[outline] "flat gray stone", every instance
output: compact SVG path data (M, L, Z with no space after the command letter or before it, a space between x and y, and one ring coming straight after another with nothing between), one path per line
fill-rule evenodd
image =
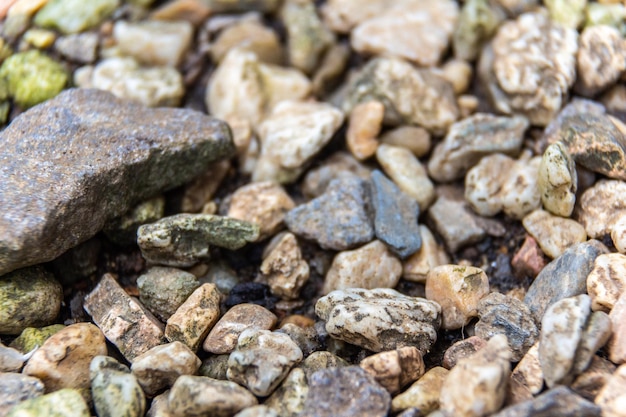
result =
M201 113L185 109L150 109L118 99L108 93L96 90L70 89L47 102L31 109L19 116L0 135L0 248L0 275L21 267L49 261L96 234L107 220L123 214L135 204L164 190L181 185L204 171L210 162L230 155L235 150L228 127L223 123Z
M574 393L568 388L564 386L559 386L540 395L533 399L506 408L499 412L492 417L600 417L601 413L600 407Z

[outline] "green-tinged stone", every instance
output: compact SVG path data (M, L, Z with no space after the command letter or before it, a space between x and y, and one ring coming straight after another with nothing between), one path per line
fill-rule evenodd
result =
M453 36L453 48L456 57L465 60L473 60L477 58L484 44L492 37L499 26L506 18L504 11L496 7L488 0L470 0L465 2L461 11Z
M38 51L34 50L9 56L0 67L0 78L6 78L8 85L8 90L10 95L21 108L28 108L52 98L59 94L66 85L68 80L68 75L64 67L59 63Z
M23 330L22 332L9 346L18 350L24 353L30 352L37 347L41 347L47 339L59 331L65 328L65 326L60 324L54 324L46 327L38 328L29 327Z
M56 39L56 35L53 31L42 29L33 28L24 33L22 40L33 46L38 49L44 49L49 47L53 44Z
M188 272L174 268L160 267L153 267L137 279L140 300L144 305L150 311L163 321L167 321L185 301L201 284L194 275Z
M230 354L223 354L221 355L211 355L203 361L201 366L198 372L198 375L208 377L219 380L227 380L228 361Z
M6 417L89 417L90 415L88 406L78 390L74 389L63 389L52 393L25 401L12 408Z
M20 334L26 327L39 327L49 325L53 323L59 312L63 296L63 291L62 287L49 272L40 266L36 266L18 270L0 277L0 334L8 334L15 335Z
M567 27L576 29L580 24L584 17L584 11L587 4L587 0L545 0L544 3L548 9L552 20L561 24Z
M34 22L36 25L48 28L57 29L66 34L76 33L81 32L96 26L113 13L120 4L120 0L50 0L35 16Z
M165 200L162 195L142 202L125 214L108 222L103 229L104 234L112 241L117 244L123 246L129 246L136 243L137 235L137 230L141 225L154 222L163 217L165 205Z
M147 8L153 4L154 0L127 0L127 3L145 8Z
M608 25L617 28L622 34L626 34L626 7L621 4L613 4L591 3L587 5L586 14L585 27L600 25Z
M141 417L145 414L146 402L145 396L135 376L130 371L128 367L120 363L111 357L103 356L97 356L91 361L90 368L91 390L95 409L98 417L116 417L120 416L129 417Z

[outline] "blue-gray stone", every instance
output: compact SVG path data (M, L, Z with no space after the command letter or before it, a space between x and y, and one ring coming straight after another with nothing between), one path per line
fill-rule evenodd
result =
M601 408L593 403L572 392L570 389L564 386L559 386L542 394L531 400L525 401L506 408L499 412L492 417L600 417L601 413Z

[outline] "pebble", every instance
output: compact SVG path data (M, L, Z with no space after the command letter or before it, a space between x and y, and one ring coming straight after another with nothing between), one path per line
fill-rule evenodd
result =
M338 151L322 162L319 167L310 169L305 176L302 185L302 191L308 198L314 198L319 196L324 193L330 182L334 179L355 176L365 180L370 179L370 170L359 162L347 152Z
M577 81L575 85L575 91L584 96L591 97L613 85L626 69L626 61L624 57L626 49L622 35L618 29L605 25L598 25L585 28L580 35L577 59Z
M416 346L422 354L427 353L436 339L441 320L441 308L437 303L418 297L409 297L391 289L380 288L371 290L361 289L348 289L335 291L319 299L315 306L315 313L325 322L325 329L331 337L377 352L392 350L405 346Z
M588 319L584 329L584 333L577 349L576 355L574 360L573 369L576 374L580 374L588 368L596 353L600 349L604 347L611 336L611 330L612 326L610 317L605 312L592 312Z
M243 410L236 414L234 417L280 417L280 415L272 409L264 405L258 405L256 406L250 407Z
M293 368L290 372L280 386L275 390L273 394L264 401L264 405L273 411L277 416L284 417L298 417L303 410L306 398L309 390L306 376L303 370L299 368Z
M580 198L580 211L578 216L580 223L584 225L588 236L591 238L601 238L606 235L611 233L614 225L618 225L626 215L626 201L623 197L626 193L626 182L614 180L600 180L591 187L585 190Z
M594 401L600 391L609 380L615 371L617 367L608 360L598 355L594 355L587 370L576 377L570 387L577 394L590 401Z
M24 364L30 357L34 352L30 352L25 354L13 348L4 345L0 342L0 373L11 372L20 372Z
M312 353L301 362L300 368L304 370L304 371L308 381L314 373L320 370L332 369L342 367L349 366L348 362L340 357L328 351L317 351Z
M498 153L513 155L519 153L524 135L529 125L528 121L523 117L501 117L483 113L477 113L452 125L444 139L434 149L428 164L428 170L431 177L440 182L447 182L462 178L465 173L485 156Z
M562 299L586 293L586 280L593 267L595 259L602 254L608 252L607 248L600 242L596 240L590 240L583 243L576 244L567 249L563 254L551 262L542 270L529 287L524 299L537 323L541 322L545 310L552 304Z
M0 334L19 335L25 328L46 326L53 323L59 313L63 299L63 290L61 285L52 274L40 266L34 266L15 271L0 277ZM0 270L2 267L2 258L0 254ZM6 262L12 262L9 257Z
M366 55L375 55L394 56L414 62L418 65L425 67L437 65L448 46L458 15L458 6L454 1L446 0L442 1L401 2L394 7L393 4L377 16L373 16L357 25L351 32L351 46L356 52Z
M429 132L423 128L415 126L401 126L394 129L388 130L380 136L381 143L393 146L407 148L418 158L425 156L430 152L432 139Z
M252 19L249 20L243 19L223 29L212 44L210 52L215 63L221 62L229 51L236 48L241 48L254 53L258 57L261 62L279 65L283 60L284 53L283 48L275 31L263 25L262 23Z
M395 350L378 353L368 357L362 360L359 365L375 378L375 380L391 394L397 393L408 384L413 382L420 378L425 372L425 365L421 354L417 348L413 346L406 346Z
M210 355L203 361L201 366L198 372L199 375L209 377L214 379L223 380L227 380L227 374L229 354L225 354L221 355Z
M448 370L453 368L459 361L472 355L486 346L487 342L486 340L478 336L472 336L458 341L451 345L444 353L442 361L442 366Z
M63 56L71 61L80 64L90 64L96 61L97 57L99 38L96 33L87 32L87 33L67 35L59 37L54 44L54 49Z
M54 0L46 2L43 8L35 15L34 22L37 26L53 29L57 29L65 34L77 33L82 32L98 25L113 13L120 5L120 0L95 0L88 3L87 4L80 0Z
M544 415L554 417L600 417L600 408L571 391L570 389L564 386L557 386L530 400L508 407L493 415L493 417L531 417L540 415Z
M556 22L568 28L576 29L582 23L584 16L585 8L587 4L587 0L577 0L564 2L559 0L548 0L544 2L548 10L551 19Z
M354 250L340 252L335 256L324 281L323 294L327 294L335 290L341 290L349 288L362 288L366 289L385 288L394 288L399 282L402 272L402 264L391 252L385 244L378 240L374 240L366 245Z
M611 238L616 249L621 253L626 253L626 212L624 212L619 214L613 223L611 234Z
M623 31L622 21L626 15L626 8L621 4L604 4L600 3L588 3L586 10L586 16L585 25L586 27L598 25L607 25L615 27Z
M368 185L365 181L354 177L346 177L332 180L323 194L307 203L299 206L288 212L285 218L285 222L290 231L297 235L307 239L316 241L322 248L340 251L352 248L371 241L374 236L374 229L371 223L367 207L371 204L370 199Z
M433 133L442 134L458 117L458 110L452 85L444 79L425 69L417 69L407 62L397 58L376 58L371 60L349 81L343 106L344 111L348 112L359 103L376 100L385 104L384 124L394 126L404 124L421 126Z
M528 277L535 278L543 269L547 263L545 256L539 247L535 239L527 235L526 236L522 245L515 253L511 261L511 266L515 275L521 278L528 276Z
M426 298L441 305L442 315L442 328L449 330L461 328L469 323L471 319L477 315L479 301L489 293L489 281L484 271L476 267L453 265L443 265L434 268L430 271L426 282Z
M143 305L152 313L162 321L167 321L185 301L200 285L199 280L191 273L175 268L154 266L149 269L137 279L137 286L139 293L139 298Z
M4 161L0 179L5 191L0 202L0 275L25 266L51 260L100 231L106 220L121 215L140 201L161 191L182 184L202 172L211 161L230 155L233 149L229 132L225 124L200 113L184 109L148 109L116 99L109 93L86 89L70 89L44 104L24 113L2 132L0 140L3 144L0 160ZM58 155L53 165L44 155ZM36 206L24 195L37 196ZM96 148L102 157L96 161L92 158ZM100 203L102 195L110 196L105 205ZM116 120L115 133L111 131L110 120ZM61 215L72 210L71 218ZM150 145L140 139L150 137ZM76 127L70 132L67 128L68 124ZM117 193L121 186L125 193ZM154 175L165 172L169 175ZM189 156L193 148L193 159Z
M161 195L144 201L138 204L123 215L110 220L104 225L103 231L107 238L119 246L128 247L136 244L137 236L137 231L140 225L154 222L160 219L164 216L165 206L165 198Z
M138 22L131 22L119 19L113 26L113 37L122 54L134 58L141 63L150 66L164 66L175 67L180 65L191 45L193 38L193 26L187 21L169 21L149 20Z
M221 294L215 284L203 284L194 291L167 321L165 329L165 336L170 342L179 341L188 346L191 350L195 352L206 337L211 329L218 320L220 316L220 306Z
M258 396L267 396L275 390L287 375L292 367L303 359L303 353L294 341L287 335L267 330L253 329L245 329L238 338L237 348L229 355L227 376L229 380L245 386L254 394Z
M309 264L303 259L302 252L295 236L291 232L286 232L275 236L266 247L260 269L262 276L267 282L273 294L284 299L298 299L300 291L309 279L310 271Z
M437 241L430 230L425 225L419 225L418 227L421 240L421 248L412 255L403 261L403 269L402 278L408 281L421 283L425 283L429 272L435 267L442 265L449 264L450 260L445 250Z
M125 365L121 364L113 358L105 356L97 356L92 359L89 369L90 369L91 388L94 406L96 412L98 416L115 416L144 417L146 406L146 400L143 392L136 378Z
M321 370L313 374L309 379L309 391L301 417L347 417L351 416L372 417L383 417L387 415L391 402L390 394L375 381L373 377L360 367L356 366L343 367Z
M208 415L218 417L229 417L244 409L257 405L258 401L249 391L233 382L223 381L201 376L183 375L177 379L170 391L168 400L169 412L172 417L203 416Z
M523 218L522 223L527 232L535 239L543 252L551 258L558 258L568 248L575 244L585 242L587 238L586 232L583 226L579 223L573 220L550 214L549 212L541 210L535 210Z
M261 306L254 304L245 303L234 306L226 312L211 330L203 344L203 349L208 352L215 354L221 354L230 353L236 348L238 339L242 332L247 329L270 330L276 325L277 318L272 312Z
M111 274L105 274L93 291L86 296L84 302L84 308L109 341L115 345L126 359L132 362L135 358L152 348L164 342L163 326L156 318L146 311L138 301L128 295Z
M530 212L541 207L541 199L538 184L538 169L541 161L539 157L530 158L530 154L524 153L519 159L515 160L505 155L497 154L484 157L477 165L470 169L465 178L465 198L474 210L481 216L493 216L502 211L509 216L517 219L521 219Z
M539 12L521 14L516 20L508 21L500 25L490 47L483 50L478 73L479 77L485 85L489 96L498 111L507 114L520 114L526 116L532 125L545 126L554 118L566 100L569 88L573 85L576 77L576 54L578 47L576 30L567 28L551 21L547 15ZM545 64L537 66L538 60Z
M171 413L169 411L169 406L168 402L169 394L169 390L168 390L152 399L150 407L145 415L148 417L171 417Z
M506 394L506 384L502 382L510 377L510 367L511 353L508 347L506 336L502 335L497 335L490 339L485 347L468 358L461 360L447 375L441 388L440 401L442 410L459 417L482 416L490 414L499 410L504 402Z
M448 369L437 366L430 369L406 390L392 399L392 412L398 412L412 408L418 409L424 416L439 408L439 400L441 388L445 379L448 374Z
M524 400L532 398L532 396L538 394L543 390L544 384L544 377L539 358L539 341L537 341L526 353L513 370L509 382L511 391L517 387L523 387L523 390L529 394ZM513 403L519 402L518 400Z
M275 105L268 116L263 120L258 129L258 134L261 145L261 153L252 176L253 182L264 181L274 181L282 183L293 183L302 172L306 163L312 158L326 145L343 122L344 116L340 110L326 103L309 101L304 102L285 100Z
M320 63L319 67L313 75L312 84L312 92L317 96L321 96L327 93L331 86L339 82L349 62L350 52L349 46L345 43L338 42L330 46Z
M384 104L378 101L370 101L356 105L351 111L349 117L349 125L346 134L346 145L354 157L359 160L364 160L369 158L375 154L379 144L377 138L380 132L384 115Z
M542 141L551 144L561 141L563 136L562 133L562 128L565 120L569 117L585 114L597 115L600 116L606 114L606 109L603 104L592 100L581 98L573 98L568 104L563 107L556 117L552 119L543 132Z
M613 335L608 345L609 357L612 362L616 364L621 364L626 363L626 293L622 293L610 313L609 317L612 324L612 331Z
M417 201L419 207L423 212L428 208L435 198L435 193L434 186L421 162L406 148L382 144L377 149L376 156L379 163L385 172L403 192Z
M222 216L206 214L191 214L183 213L164 218L154 223L140 226L137 233L137 243L141 249L142 255L147 261L158 264L176 267L189 267L210 257L209 245L213 245L231 250L240 249L248 243L257 241L259 234L259 226L249 222Z
M507 338L512 354L511 359L514 363L520 361L525 354L533 345L539 336L539 332L530 312L528 308L523 302L512 297L494 292L481 299L478 305L478 312L479 320L475 327L475 331L476 335L486 340L498 334L504 334Z
M623 387L626 386L626 365L621 365L613 374L598 394L595 400L596 404L602 408L602 416L611 417L622 417L625 415L623 405L626 400L626 392Z
M564 145L559 141L548 146L543 154L539 168L537 182L543 206L546 210L555 215L565 217L569 217L572 213L576 199L576 194L578 181L575 164L572 158Z
M334 31L343 34L348 33L354 26L370 18L378 16L385 12L389 6L384 0L377 0L369 1L365 3L361 2L341 0L329 0L321 9L325 24Z
M473 77L473 68L471 64L466 61L459 59L451 59L445 62L441 68L441 75L450 82L453 86L455 94L461 95L467 92Z
M252 183L239 188L232 194L227 216L229 217L253 223L258 225L260 229L259 240L263 240L276 234L284 225L283 221L287 212L295 207L294 202L286 192L283 187L270 181L264 182Z
M54 417L90 417L89 407L77 389L62 389L57 391L21 402L12 408L7 415L7 417L37 417L41 416Z
M586 280L587 290L592 302L591 307L593 311L601 311L608 312L612 309L622 293L626 292L626 256L618 253L600 254L595 260L593 268L588 275Z
M435 229L442 238L450 252L455 252L462 247L471 244L481 241L486 235L484 228L480 225L472 214L464 201L459 201L444 196L440 196L428 211L428 216L434 225Z
M139 384L148 397L154 397L162 391L169 388L173 385L177 378L183 375L192 375L196 374L201 364L200 359L184 344L178 341L156 346L147 351L134 359L131 369Z
M500 7L502 2L492 3L487 0L469 0L463 4L452 38L452 44L455 57L473 62L479 55L485 44L492 38L499 26L506 18L506 12Z
M0 372L0 415L7 416L10 410L16 405L24 401L44 395L44 385L39 379L21 374L10 372Z

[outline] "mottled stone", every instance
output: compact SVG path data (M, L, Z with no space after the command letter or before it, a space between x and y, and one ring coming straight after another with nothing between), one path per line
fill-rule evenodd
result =
M325 22L333 31L345 34L349 32L354 26L371 18L381 15L389 8L389 4L384 0L375 0L364 2L357 0L330 0L322 6L321 11ZM404 3L402 0L397 3Z
M321 337L316 327L314 325L303 327L293 323L287 323L281 325L277 332L286 334L299 346L302 351L304 356L309 356L312 352L320 350L322 348Z
M609 357L613 363L620 364L626 363L626 293L622 293L610 313L609 316L612 326L612 337L608 345Z
M610 317L605 312L592 312L587 321L584 328L582 337L577 349L573 365L573 370L574 374L580 374L588 368L594 356L598 350L605 346L611 335L612 326Z
M141 202L126 213L107 222L104 227L103 231L108 239L121 246L128 247L136 244L137 238L137 231L140 225L154 222L163 217L165 209L165 198L161 195Z
M131 369L139 384L146 394L151 397L172 386L178 377L185 375L195 375L201 364L200 359L184 344L175 340L174 342L156 346L139 356L133 361Z
M577 395L565 386L559 386L545 392L533 399L508 407L498 413L491 415L494 417L531 417L540 416L563 417L600 417L600 408L592 403Z
M595 259L593 268L588 275L586 280L587 290L592 302L591 306L592 310L609 312L614 306L620 296L626 289L626 256L618 253L601 254Z
M163 190L182 184L203 171L208 163L232 153L232 142L226 125L198 112L181 109L148 109L116 99L110 94L95 90L71 89L46 103L24 113L2 132L2 141L0 180L5 191L0 202L0 231L0 274L28 265L50 260L92 236L101 229L107 219L121 215L138 202ZM30 196L36 196L38 203L33 205ZM93 159L94 154L102 155L99 159ZM63 213L74 213L69 218ZM126 192L118 193L121 186ZM55 163L50 163L53 154Z
M407 409L414 408L425 414L430 412L439 408L439 400L441 388L445 379L448 374L448 370L438 366L432 368L421 377L406 390L402 393L394 397L392 401L392 411L397 412Z
M315 240L323 249L346 250L367 242L371 241L374 235L374 228L370 221L368 211L370 200L367 182L354 177L349 177L332 180L323 194L310 202L299 206L287 213L285 221L290 231L307 239Z
M617 367L607 359L603 358L597 354L593 356L588 368L573 381L570 387L577 394L590 401L594 401L594 400L602 389L610 379Z
M421 354L417 348L413 346L407 346L392 351L388 351L375 354L364 359L360 362L359 366L366 370L382 386L391 394L397 393L408 384L413 382L420 378L425 372L425 365Z
M425 283L429 272L435 267L442 265L449 264L450 260L444 248L438 243L430 230L425 225L418 225L419 233L422 244L420 249L412 255L403 261L403 269L402 278L409 281Z
M234 306L226 312L211 330L203 344L203 349L208 352L216 354L230 353L236 348L238 339L243 331L249 329L270 330L275 325L277 318L272 312L261 306L254 304L245 303Z
M10 343L10 347L14 348L24 353L30 352L34 349L40 347L51 336L64 328L66 326L59 324L55 324L49 326L38 328L27 327L21 332L19 336Z
M370 178L370 170L359 162L348 153L341 151L334 153L317 167L310 169L305 176L302 185L302 191L307 197L312 198L317 197L324 193L330 182L334 179L346 177L355 176L365 180Z
M53 417L90 417L89 407L78 390L72 389L62 389L52 393L23 401L11 409L6 417L38 417L42 416Z
M191 273L174 268L156 266L151 268L137 279L137 286L139 293L139 298L145 307L156 316L163 321L167 321L193 292L200 286L199 280Z
M300 366L304 371L308 381L314 373L320 370L336 368L347 366L349 366L348 362L336 355L328 351L317 351L308 356L301 364Z
M375 154L379 144L377 138L380 132L384 115L384 104L378 101L371 101L357 104L350 113L348 129L346 133L346 144L353 156L359 160L363 160L367 159Z
M486 346L487 342L486 340L478 336L472 336L465 339L461 339L450 346L444 353L442 361L442 366L446 369L452 369L461 360L469 357Z
M230 381L221 381L206 377L184 375L177 379L169 393L169 411L172 417L198 417L208 415L218 417L229 417L244 409L258 404L257 399L246 389Z
M73 33L77 33L96 26L113 13L120 4L120 0L96 0L85 3L80 0L50 0L35 16L34 23L39 26L57 29L66 34Z
M567 249L575 244L585 242L587 237L584 227L579 223L573 220L553 215L546 211L540 210L535 210L523 218L522 223L529 234L535 238L542 251L551 258L558 258Z
M474 216L470 213L466 203L449 198L441 195L428 211L428 216L431 219L436 230L443 239L447 247L451 252L455 252L460 248L467 245L481 241L487 235L482 226L477 222Z
M552 20L566 27L576 29L583 20L585 8L587 4L587 0L571 0L567 1L559 0L547 0L544 2Z
M569 217L574 209L578 181L575 164L571 156L564 145L560 142L556 142L547 147L543 155L539 167L537 182L543 206L547 211L558 216Z
M198 372L199 375L209 377L214 379L223 380L227 380L227 374L229 354L225 354L221 355L211 355L203 361L201 366Z
M27 400L38 397L44 394L44 385L39 379L21 374L10 372L0 372L0 415L4 416L8 415L9 411L16 405Z
M506 13L500 7L496 7L498 2L491 2L487 0L469 0L464 3L459 15L458 21L454 29L452 45L455 57L471 61L477 58L485 43L490 40L495 33L499 26L506 18Z
M400 127L387 131L380 136L381 143L393 146L407 148L418 158L422 157L428 154L431 148L432 142L430 133L426 129L415 126L400 126Z
M223 29L212 44L210 52L214 62L220 63L229 51L236 48L241 48L254 53L258 57L261 62L272 64L282 64L284 52L277 34L272 28L267 27L255 19L243 19Z
M526 353L513 370L509 381L510 389L511 390L518 386L524 387L524 389L528 391L530 397L539 393L543 390L544 384L544 378L543 373L539 359L539 342L536 342ZM526 398L523 400L530 399L531 398Z
M0 343L0 372L20 372L24 364L30 357L33 352L25 354L13 348L5 346L4 344Z
M306 376L303 370L299 368L293 368L290 372L280 386L275 390L273 394L264 401L264 405L268 407L277 414L275 416L286 417L298 417L303 410L306 398L309 390Z
M146 404L146 400L143 392L136 378L125 365L121 364L113 358L105 356L96 356L91 362L89 369L90 373L92 395L96 412L99 417L112 417L116 416L143 417L145 412Z
M623 387L626 386L626 365L621 365L610 378L598 394L595 400L596 404L602 408L602 416L609 417L622 417L625 415L623 405L626 400L626 392Z
M422 298L406 296L392 289L347 289L335 291L319 299L315 306L316 313L325 323L326 332L333 337L376 352L391 350L405 346L416 346L424 355L436 340L441 318L441 307L436 303Z
M331 369L321 370L313 374L309 380L309 391L301 417L355 416L370 417L386 417L391 401L389 393L376 382L374 378L361 368L357 366L349 366Z
M260 268L263 277L267 282L270 287L272 293L284 299L298 299L300 291L309 279L310 270L308 262L303 259L302 252L295 236L289 232L285 232L274 237L265 249L263 261Z
M590 238L602 238L603 236L611 233L613 225L617 224L623 217L626 212L626 201L623 197L626 193L626 182L615 180L600 180L584 192L580 198L580 211L578 214L578 219L585 227L587 233Z
M146 417L171 417L171 413L169 411L169 406L168 402L169 396L169 390L168 390L152 399L150 407L146 413Z
M130 361L155 346L162 344L164 340L163 325L153 316L135 299L129 296L117 282L111 274L105 274L92 292L85 297L84 308L109 341L115 345L126 358Z
M277 412L265 405L257 405L245 409L236 414L234 417L281 417ZM283 414L282 416L288 416L288 414Z
M81 64L89 64L95 62L97 57L99 38L97 34L88 32L89 33L75 34L60 37L55 41L54 46L55 50L71 61Z

